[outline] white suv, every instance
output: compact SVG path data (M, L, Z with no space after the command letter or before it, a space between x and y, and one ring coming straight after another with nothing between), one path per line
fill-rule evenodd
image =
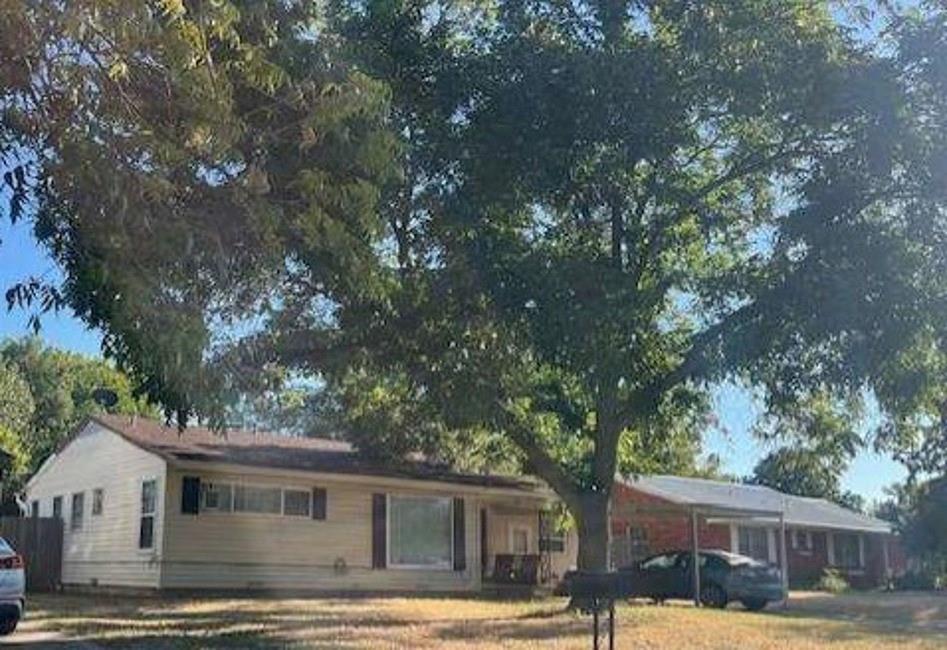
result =
M24 563L22 557L16 553L5 539L0 538L0 635L8 635L14 632L23 613L25 605L25 576Z

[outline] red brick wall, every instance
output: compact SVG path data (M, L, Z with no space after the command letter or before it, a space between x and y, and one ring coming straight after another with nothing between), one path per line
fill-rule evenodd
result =
M690 513L665 500L634 490L624 485L619 484L615 487L612 505L612 536L623 536L627 526L642 527L646 532L649 553L655 553L671 550L691 549L692 543L692 525ZM700 517L697 525L701 548L715 548L730 550L730 533L728 525L709 524L704 517ZM650 507L666 508L671 511L654 514L629 512L632 504Z
M611 524L613 537L623 537L627 526L642 527L646 533L648 553L656 553L672 550L691 549L691 515L684 509L663 499L640 492L622 484L616 484L613 495ZM812 550L808 553L791 547L790 530L785 540L791 587L809 587L819 580L828 564L827 534L823 531L812 531ZM853 586L862 587L876 586L884 581L884 560L881 535L865 534L865 571L851 574L847 578ZM699 520L700 547L732 550L729 524L710 524L702 516ZM898 539L889 540L889 563L894 572L903 572L906 563ZM636 513L631 510L632 505L666 509L661 514Z

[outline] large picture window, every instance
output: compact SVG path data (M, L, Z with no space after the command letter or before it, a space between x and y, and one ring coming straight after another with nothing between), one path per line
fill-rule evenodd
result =
M389 545L389 566L398 567L441 568L449 569L452 565L452 513L451 499L434 497L398 496L392 495L389 499L388 517Z
M738 531L739 535L739 553L765 562L769 561L769 538L767 529L759 527L751 527L741 526Z
M862 567L862 562L859 539L858 535L847 533L836 533L834 536L834 546L835 566L843 568L854 569Z

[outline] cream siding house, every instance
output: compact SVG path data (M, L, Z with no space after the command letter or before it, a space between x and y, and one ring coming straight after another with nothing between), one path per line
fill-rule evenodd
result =
M53 516L54 502L65 522L63 584L182 589L474 592L492 580L497 555L530 556L539 562L538 580L554 583L575 562L574 538L541 534L541 515L553 499L548 491L535 483L514 478L456 473L417 462L394 470L365 462L344 442L232 432L225 437L194 427L181 432L141 418L101 416L93 419L27 483L24 500L42 516Z

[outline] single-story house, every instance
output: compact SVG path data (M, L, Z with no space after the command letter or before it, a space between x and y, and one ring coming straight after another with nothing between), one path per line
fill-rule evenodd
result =
M718 548L751 556L786 568L790 586L806 586L817 580L827 568L836 569L855 586L875 586L904 570L905 559L889 523L848 509L823 499L798 497L764 487L693 478L653 475L621 480L616 483L612 505L612 563L616 566L626 565L644 556L665 551L693 548L695 529L700 548Z
M418 460L393 467L367 460L345 442L237 431L221 434L198 426L179 430L145 418L109 415L92 417L27 483L23 498L30 515L64 519L63 585L138 587L152 589L217 589L367 591L475 591L492 581L514 581L528 575L553 583L565 572L575 555L574 540L556 533L544 513L554 497L542 484L520 478L455 472Z

